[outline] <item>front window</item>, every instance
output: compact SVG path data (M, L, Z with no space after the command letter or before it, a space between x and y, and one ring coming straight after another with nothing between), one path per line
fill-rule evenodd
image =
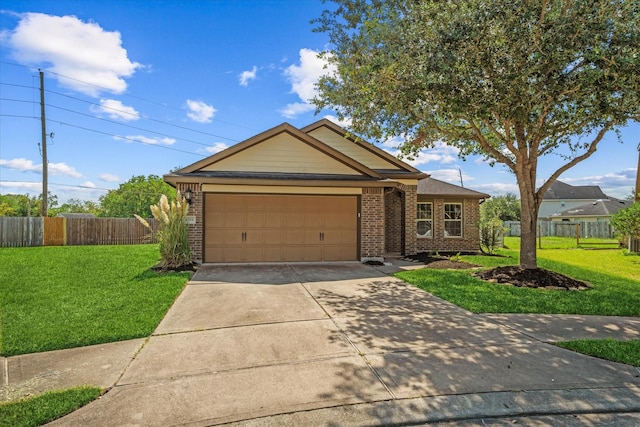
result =
M421 203L423 202L417 204L417 216L416 220L417 234L418 237L432 237L432 226L433 214L432 203Z
M444 225L445 237L462 237L462 204L458 203L450 203L444 205Z

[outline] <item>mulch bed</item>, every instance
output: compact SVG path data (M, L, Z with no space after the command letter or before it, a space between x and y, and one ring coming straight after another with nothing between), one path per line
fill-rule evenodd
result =
M158 273L181 272L187 271L188 272L195 272L197 269L199 265L195 263L190 263L177 268L166 268L166 269L160 264L156 265L151 268L151 270Z
M519 266L503 266L471 273L478 278L490 282L510 285L518 287L551 289L558 290L580 290L589 289L593 286L586 282L571 278L561 274L548 270L540 268L536 269L524 269ZM425 268L444 269L468 269L481 267L477 265L461 261L456 261L447 256L435 256L428 253L420 253L407 258L425 264Z
M475 272L474 276L487 281L497 283L507 284L519 287L552 289L565 290L582 290L591 288L593 286L586 282L571 278L561 274L541 268L533 269L525 269L518 266L506 266Z

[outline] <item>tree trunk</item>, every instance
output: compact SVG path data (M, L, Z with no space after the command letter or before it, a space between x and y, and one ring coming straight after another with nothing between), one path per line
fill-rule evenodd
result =
M526 269L534 269L538 268L537 263L536 234L537 226L538 203L535 198L535 194L526 194L527 192L521 190L521 231L520 254L520 266Z

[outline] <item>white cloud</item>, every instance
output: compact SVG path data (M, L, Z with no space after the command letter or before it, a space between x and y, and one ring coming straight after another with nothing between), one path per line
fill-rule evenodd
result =
M172 145L177 141L173 138L165 137L159 138L161 137L148 137L141 135L130 135L125 137L119 136L115 136L114 139L118 140L129 141L133 141L140 142L145 144L154 145Z
M124 105L121 101L110 99L100 99L100 106L91 106L90 109L93 113L100 114L105 114L111 119L127 121L131 121L140 119L139 112L134 109L133 107Z
M492 196L505 195L506 193L510 193L515 194L518 198L520 193L517 184L513 183L501 183L495 182L497 183L473 184L471 189L492 195Z
M187 100L186 103L189 110L187 116L194 121L200 123L210 123L214 115L217 110L212 106L205 103L206 102L191 100Z
M112 174L106 173L102 173L97 177L103 181L110 182L116 182L120 181L120 178L117 176Z
M32 66L41 66L52 72L61 85L91 96L97 96L102 92L122 93L128 88L124 78L132 76L142 65L129 59L127 50L122 47L121 34L117 31L107 31L94 22L84 22L74 16L57 16L40 13L25 13L20 15L20 21L15 29L2 33L2 41L12 49L12 57L21 64Z
M230 147L226 143L222 142L217 142L212 145L213 146L207 147L204 149L209 153L214 154L222 151Z
M22 172L32 172L42 174L42 164L36 164L31 160L23 158L17 158L10 160L0 159L0 166L10 169ZM83 176L75 168L64 163L48 163L48 172L52 175L61 175L75 177L77 178Z
M244 86L248 86L248 81L256 79L257 69L256 65L255 67L254 65L251 71L243 71L240 75L239 77L240 85Z
M459 152L457 148L446 145L438 141L432 148L427 148L420 150L420 152L411 159L410 159L405 156L396 148L382 148L386 151L395 156L401 158L406 162L417 168L432 163L438 163L444 165L455 163L459 160L458 156ZM383 147L396 147L404 141L400 138L395 138L382 143Z
M309 112L314 110L316 108L312 104L306 103L292 103L286 105L283 109L279 110L282 116L289 118L294 118L301 114Z
M460 176L461 170L457 168L448 168L446 169L442 169L427 171L430 176L436 179L450 183L456 185L461 185ZM462 171L462 177L463 183L474 180L475 179Z
M53 175L61 175L75 177L77 178L82 177L82 174L76 171L74 167L69 166L64 163L48 163L48 169L49 173Z
M279 111L282 115L288 118L292 118L300 114L314 110L315 106L311 105L310 102L317 94L316 84L322 76L335 72L335 67L328 65L326 61L318 57L319 52L310 49L304 48L299 50L300 63L291 65L285 69L284 74L291 86L291 92L297 94L302 103L297 103L289 104L284 108Z
M85 187L89 189L93 189L97 187L93 182L89 181L86 181L80 185L83 187Z
M8 192L31 191L37 192L38 194L42 192L42 183L34 182L26 182L18 181L20 182L12 181L0 181L0 187L8 189Z
M345 119L341 120L337 117L333 115L326 115L322 118L324 118L342 127L348 129L351 125L353 120L349 117L345 117Z

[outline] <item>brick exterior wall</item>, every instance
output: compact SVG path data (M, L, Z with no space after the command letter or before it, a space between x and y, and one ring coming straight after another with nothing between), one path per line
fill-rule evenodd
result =
M385 217L384 188L363 188L361 199L361 239L360 256L363 261L374 259L380 259L383 257L385 248Z
M196 223L188 225L189 241L191 248L193 261L200 264L203 262L203 227L204 197L199 184L178 184L177 189L184 195L187 188L190 188L192 192L192 200L189 206L188 215L196 217Z
M479 201L476 199L457 200L440 198L436 199L420 196L418 201L423 202L429 202L433 203L433 237L425 237L417 238L417 252L424 252L437 251L442 252L478 252L480 247L478 222L480 218L480 212ZM462 203L462 226L463 228L462 237L444 237L444 203Z
M387 188L384 193L385 211L385 253L390 254L402 254L404 249L403 245L404 223L403 218L404 194L396 188Z
M418 253L417 244L417 228L416 224L417 210L417 203L418 199L417 194L417 185L401 185L400 189L404 192L404 214L406 219L405 224L404 252L403 255L412 255Z

